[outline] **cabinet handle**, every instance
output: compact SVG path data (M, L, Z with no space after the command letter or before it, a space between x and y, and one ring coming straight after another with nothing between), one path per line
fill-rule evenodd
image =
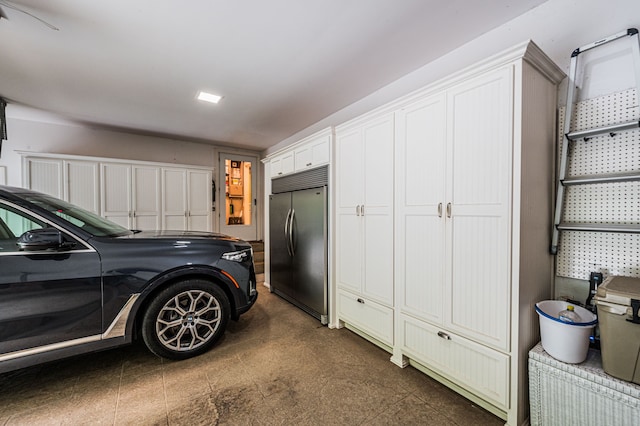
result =
M278 175L282 175L282 172L278 172Z
M357 300L358 303L363 304L365 303L363 299L359 298Z
M438 205L437 209L438 213L438 217L442 217L443 209L443 204L441 201Z
M310 163L307 163L306 166L311 166L312 165L311 161Z
M451 338L447 333L440 331L436 334L438 334L438 336L446 340L451 340Z
M361 216L364 216L365 214L364 205L361 205L360 208Z
M452 205L450 201L448 204L447 202L446 213L448 218L451 218L452 216Z

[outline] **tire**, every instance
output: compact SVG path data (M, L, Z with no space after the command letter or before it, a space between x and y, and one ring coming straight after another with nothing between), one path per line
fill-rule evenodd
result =
M155 296L144 313L142 324L142 337L149 350L160 357L177 360L184 359L199 355L209 350L224 333L230 316L230 305L227 297L223 290L214 284L203 280L185 280L177 283L163 290Z

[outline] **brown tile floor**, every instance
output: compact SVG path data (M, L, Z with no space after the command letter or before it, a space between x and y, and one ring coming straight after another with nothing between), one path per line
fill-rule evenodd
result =
M0 375L0 425L142 425L439 425L500 425L504 422L412 368L401 369L390 363L388 354L345 329L332 330L263 288L256 306L237 322L232 322L225 336L212 351L195 359L172 363L153 356L140 344L8 373Z

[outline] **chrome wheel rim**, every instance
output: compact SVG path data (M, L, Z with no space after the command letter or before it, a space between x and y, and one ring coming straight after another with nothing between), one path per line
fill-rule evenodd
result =
M180 352L193 350L208 342L214 335L221 323L221 306L215 297L203 290L190 290L178 294L169 300L161 309L156 320L156 334L162 345L171 350Z

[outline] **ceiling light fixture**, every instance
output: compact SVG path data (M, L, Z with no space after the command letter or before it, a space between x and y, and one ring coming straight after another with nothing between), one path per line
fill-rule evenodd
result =
M200 91L197 97L198 100L200 100L213 103L218 103L222 98L222 96L217 95L209 93L202 91Z

